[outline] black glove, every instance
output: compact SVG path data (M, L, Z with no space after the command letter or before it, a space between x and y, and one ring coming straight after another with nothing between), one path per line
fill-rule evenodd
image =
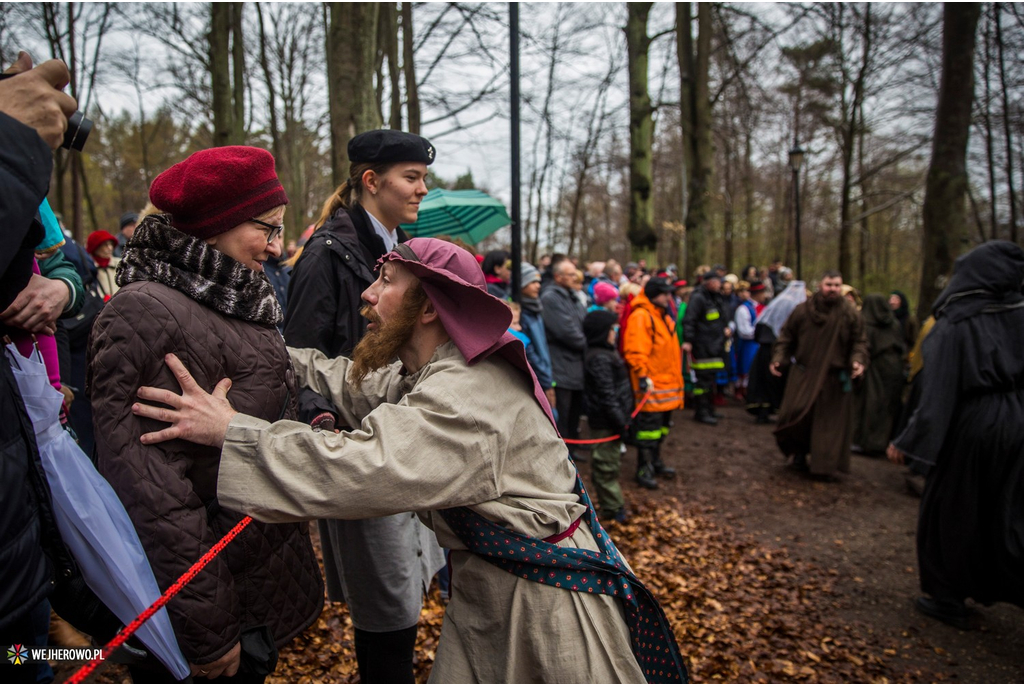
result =
M653 385L651 381L648 377L641 377L639 380L639 388L642 393L646 393L653 389Z

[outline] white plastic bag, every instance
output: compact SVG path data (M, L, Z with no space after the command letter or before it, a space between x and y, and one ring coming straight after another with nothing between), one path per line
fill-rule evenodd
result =
M50 488L55 519L64 542L75 558L89 587L120 620L127 624L159 598L161 593L136 532L120 500L68 432L61 427L58 417L63 395L50 385L45 367L37 350L33 359L23 358L12 344L5 347L25 406L32 422L44 471ZM162 608L135 633L151 652L181 681L189 675L187 663L180 651L165 608Z

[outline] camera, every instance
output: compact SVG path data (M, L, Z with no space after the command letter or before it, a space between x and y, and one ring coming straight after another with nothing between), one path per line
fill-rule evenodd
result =
M80 111L75 111L68 119L68 127L65 132L64 139L61 145L64 149L82 151L89 135L93 127L93 121L85 117Z
M75 111L68 119L68 124L61 147L68 150L75 150L81 152L84 147L93 127L93 121L84 116L80 111ZM17 74L0 74L0 80L13 77Z

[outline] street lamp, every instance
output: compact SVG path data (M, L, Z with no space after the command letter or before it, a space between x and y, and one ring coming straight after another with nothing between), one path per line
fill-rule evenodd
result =
M789 152L789 165L792 171L794 192L795 221L796 265L796 280L802 280L802 266L801 235L800 231L801 225L801 205L799 187L799 172L804 160L804 150L800 148L798 144L794 143L794 147Z

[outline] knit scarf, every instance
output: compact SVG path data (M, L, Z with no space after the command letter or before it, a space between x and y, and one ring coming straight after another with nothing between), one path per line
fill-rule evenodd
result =
M535 314L539 314L543 312L543 308L539 298L534 298L522 296L520 304L522 309L529 311Z
M138 225L132 239L125 250L117 270L117 284L121 287L136 281L156 282L179 291L196 301L226 316L268 326L275 326L284 318L273 288L265 274L253 270L196 238L173 228L167 215L149 215Z

